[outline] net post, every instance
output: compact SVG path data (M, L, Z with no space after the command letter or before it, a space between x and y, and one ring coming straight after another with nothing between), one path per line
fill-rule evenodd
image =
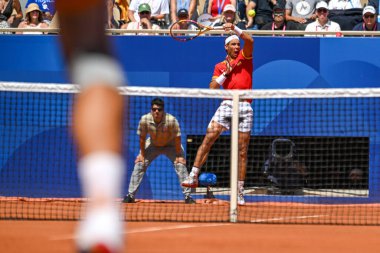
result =
M238 134L239 112L239 91L233 91L233 108L231 132L231 153L230 176L230 185L231 189L230 200L230 222L237 222L237 215L238 217L237 208L237 198L238 192L237 194L238 170Z

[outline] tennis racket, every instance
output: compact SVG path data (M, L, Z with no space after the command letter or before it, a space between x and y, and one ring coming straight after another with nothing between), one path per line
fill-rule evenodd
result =
M207 32L211 30L220 30L224 28L222 26L216 27L214 27L203 25L195 21L191 20L179 20L171 25L170 30L170 36L174 39L181 42L186 42L194 39ZM183 31L188 31L186 32Z

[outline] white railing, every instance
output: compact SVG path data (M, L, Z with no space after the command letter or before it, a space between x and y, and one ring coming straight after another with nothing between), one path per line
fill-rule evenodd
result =
M304 36L305 34L316 35L336 35L337 32L328 31L322 32L308 32L296 30L291 30L285 31L279 30L275 31L267 30L244 30L249 34L256 36L280 35L289 36ZM155 30L150 29L138 30L116 29L105 29L106 34L119 35L134 35L139 33L150 34L169 35L170 31L169 29ZM60 29L52 28L0 28L0 34L11 34L19 32L42 32L48 34L59 34ZM340 34L344 36L373 36L375 37L380 36L380 31L341 31ZM207 32L206 37L208 33L209 34L227 34L226 32L218 30L212 30ZM186 30L181 30L181 32L186 33L194 33L194 31Z

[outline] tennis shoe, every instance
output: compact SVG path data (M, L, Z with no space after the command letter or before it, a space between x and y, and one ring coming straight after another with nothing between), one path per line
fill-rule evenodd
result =
M184 201L186 205L187 204L196 204L196 201L190 196L186 196Z
M135 203L136 202L134 197L130 194L129 194L125 196L123 200L123 203Z
M238 204L239 205L245 205L245 201L244 196L242 193L239 193L238 196L238 202L237 200Z
M88 250L81 250L80 253L115 253L113 252L106 246L102 244L98 244L96 245L90 249Z
M102 253L116 253L121 252L123 244L123 224L120 218L120 215L116 206L110 207L94 208L89 210L86 217L79 225L76 236L76 242L79 252L89 252L93 253L97 252Z
M187 178L187 179L182 182L181 185L184 187L194 188L198 187L198 179L197 175L190 173L190 174Z

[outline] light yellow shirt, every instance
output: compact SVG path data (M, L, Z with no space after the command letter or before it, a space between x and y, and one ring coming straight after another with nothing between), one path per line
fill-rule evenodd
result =
M150 138L148 138L147 143L148 145L151 141L154 146L162 147L164 146L175 145L175 138L181 136L179 124L177 120L172 114L164 113L162 120L159 124L156 124L151 113L149 113L142 116L140 120L139 125L137 132L139 136L141 135L146 136L149 134Z

